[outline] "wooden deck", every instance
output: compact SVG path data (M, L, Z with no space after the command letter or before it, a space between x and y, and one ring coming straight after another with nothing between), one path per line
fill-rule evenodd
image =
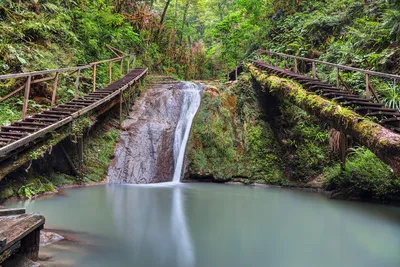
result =
M8 258L15 253L22 254L32 259L37 258L39 250L40 238L40 230L44 228L45 218L41 215L36 213L30 214L25 214L25 209L2 209L0 212L0 264L4 262ZM3 215L9 215L7 216L1 216Z

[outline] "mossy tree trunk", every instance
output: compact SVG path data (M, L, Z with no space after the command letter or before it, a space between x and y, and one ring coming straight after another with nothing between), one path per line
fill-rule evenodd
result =
M261 85L263 89L274 95L285 98L295 105L305 110L311 114L330 124L332 127L349 135L356 139L360 144L368 148L376 154L381 160L390 165L395 173L399 173L400 169L400 135L366 118L347 108L343 107L332 101L323 98L313 93L308 92L299 84L290 80L270 75L249 64L249 69L254 79Z

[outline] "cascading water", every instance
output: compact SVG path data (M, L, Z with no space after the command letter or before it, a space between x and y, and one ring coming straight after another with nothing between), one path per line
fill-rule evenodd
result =
M191 82L180 82L164 78L155 82L133 106L128 118L123 123L119 139L115 149L115 158L111 161L108 173L108 183L127 184L149 184L171 182L179 182L182 170L186 145L193 119L200 104L201 99L200 94L202 86Z
M181 108L181 112L179 120L175 131L174 142L174 158L175 166L173 178L172 182L179 183L180 181L182 170L186 147L190 132L192 123L198 109L200 105L201 99L201 85L191 82L184 82L182 89L183 97Z

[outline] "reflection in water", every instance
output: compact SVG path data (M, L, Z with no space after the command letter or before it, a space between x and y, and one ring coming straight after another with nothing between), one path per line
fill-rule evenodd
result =
M34 200L25 204L28 212L42 212L46 218L46 227L73 230L75 243L62 243L41 248L41 253L53 256L52 263L45 266L114 267L264 267L396 267L400 267L400 208L343 201L328 200L322 195L289 190L208 184L167 184L142 186L111 185L65 190L66 196L57 196L52 199Z
M107 196L109 201L113 206L112 210L113 214L112 219L115 226L119 239L129 244L124 247L135 248L131 253L134 264L142 264L140 266L164 266L191 267L195 265L195 258L193 246L186 218L183 193L180 184L172 183L162 183L164 184L142 185L133 185L129 187L141 188L133 194L126 190L121 192L119 185L107 186ZM172 194L172 197L165 198L165 194ZM149 190L155 191L149 195ZM170 220L166 220L169 216Z

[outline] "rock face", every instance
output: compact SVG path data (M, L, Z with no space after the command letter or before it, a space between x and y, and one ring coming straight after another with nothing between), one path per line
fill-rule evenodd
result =
M169 78L159 77L140 99L133 107L128 119L123 122L121 135L115 149L115 157L111 162L108 172L108 179L109 183L125 183L136 184L155 183L171 181L174 171L174 154L173 150L174 136L175 129L180 116L182 100L181 83Z

